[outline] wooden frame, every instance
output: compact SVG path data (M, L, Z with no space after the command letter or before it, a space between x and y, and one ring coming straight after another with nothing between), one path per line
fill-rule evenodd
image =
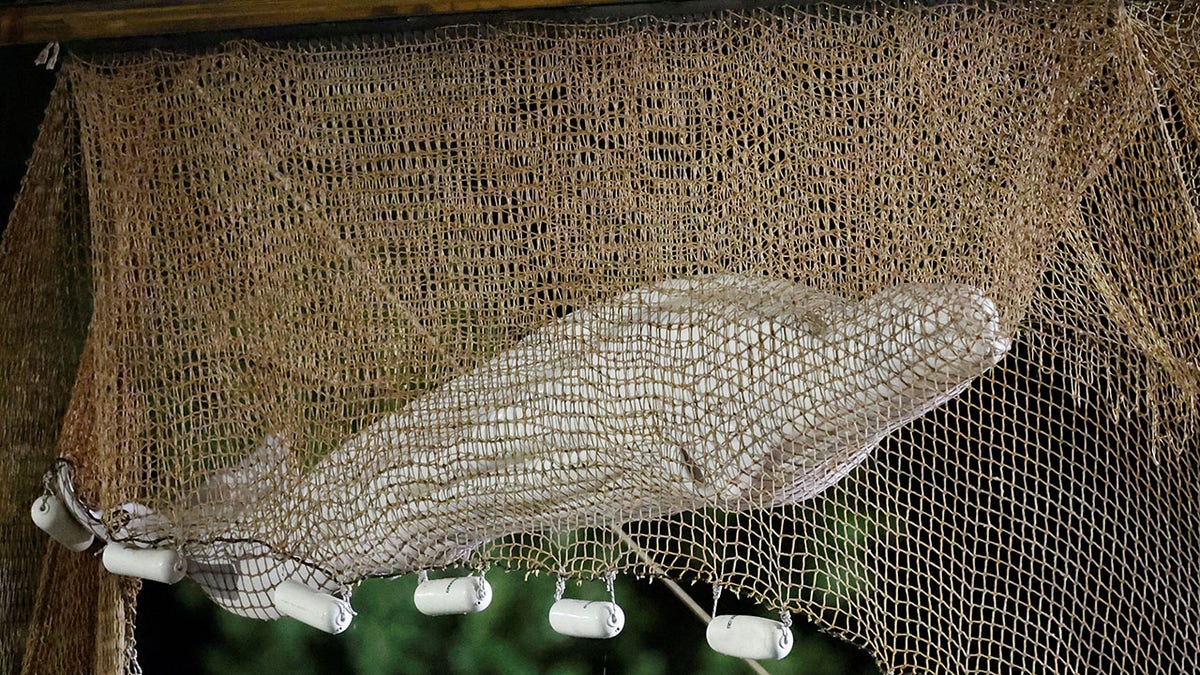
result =
M10 5L0 8L0 45L91 40L313 24L329 22L359 21L422 16L594 5L621 4L623 0L194 0L180 2L147 2L143 0L98 0L51 4Z

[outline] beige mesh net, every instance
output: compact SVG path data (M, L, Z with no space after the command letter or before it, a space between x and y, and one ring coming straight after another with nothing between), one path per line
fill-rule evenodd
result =
M82 518L105 540L181 553L191 576L221 606L248 617L279 617L272 590L287 578L347 599L358 580L448 566L505 567L590 579L613 572L709 583L777 612L797 613L870 650L883 669L901 672L1182 672L1200 669L1200 471L1194 438L1200 382L1200 90L1197 6L1117 4L814 8L594 23L506 23L331 44L232 43L203 55L149 54L71 61L63 71L0 256L3 495L3 668L41 672L132 670L132 592L87 557L46 545L26 514L56 456Z

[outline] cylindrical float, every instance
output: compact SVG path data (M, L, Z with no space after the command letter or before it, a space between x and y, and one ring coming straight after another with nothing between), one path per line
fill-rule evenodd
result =
M272 600L277 610L284 615L331 634L341 633L349 627L355 614L348 602L329 594L312 590L303 584L292 580L284 580L272 591Z
M706 633L707 642L712 649L720 653L744 659L758 660L765 659L782 659L790 652L793 642L792 632L780 622L760 617L744 615L720 615L712 619L708 626Z
M575 599L560 599L554 603L549 612L549 621L554 631L567 636L584 638L605 639L614 637L620 633L624 625L624 614L619 606L610 601L590 601Z
M31 516L34 523L56 541L72 551L81 552L89 548L94 540L93 533L79 523L57 496L51 494L36 498L31 508Z
M141 549L125 547L119 544L111 543L104 548L102 559L104 567L113 574L136 577L168 584L173 584L182 579L186 572L186 563L176 551L168 549Z
M414 604L421 613L432 616L463 614L483 611L489 606L492 598L492 588L483 577L469 576L463 577L428 580L419 584L414 593Z

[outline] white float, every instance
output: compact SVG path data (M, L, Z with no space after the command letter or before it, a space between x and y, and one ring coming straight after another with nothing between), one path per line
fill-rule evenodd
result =
M599 639L613 638L622 631L625 618L622 609L612 601L588 601L576 599L559 599L552 606L549 613L549 621L554 632L573 637Z
M272 599L276 609L282 614L295 619L320 630L333 634L341 633L349 627L355 614L348 602L329 594L312 590L303 584L292 580L284 580L272 591Z
M111 542L104 548L102 559L104 567L110 572L118 575L136 577L168 584L177 583L186 574L186 563L176 551L168 549L140 549L127 547Z
M414 604L421 613L430 616L464 614L484 611L489 606L492 599L492 587L482 576L469 576L422 581L417 587L414 593Z
M36 499L31 508L31 518L36 525L53 539L72 551L81 552L89 548L94 540L94 534L79 523L56 495L48 494Z
M706 633L707 642L714 651L739 658L756 660L769 659L782 659L789 654L793 644L793 637L791 631L779 621L748 615L721 615L713 618L709 624Z

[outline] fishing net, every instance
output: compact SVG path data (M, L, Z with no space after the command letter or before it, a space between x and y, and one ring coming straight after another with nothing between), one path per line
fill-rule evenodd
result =
M1126 4L772 8L702 17L490 24L387 37L281 44L238 41L198 54L143 53L70 60L62 72L0 254L1 498L0 660L6 672L136 671L131 629L136 584L105 573L96 558L47 543L27 516L34 497L69 483L88 527L126 547L176 550L187 560L188 576L222 607L249 617L278 618L271 591L288 578L347 599L359 580L452 566L509 568L592 580L614 572L708 584L762 605L764 613L796 613L869 650L885 672L1184 672L1200 669L1200 468L1194 440L1200 384L1200 91L1197 7Z

